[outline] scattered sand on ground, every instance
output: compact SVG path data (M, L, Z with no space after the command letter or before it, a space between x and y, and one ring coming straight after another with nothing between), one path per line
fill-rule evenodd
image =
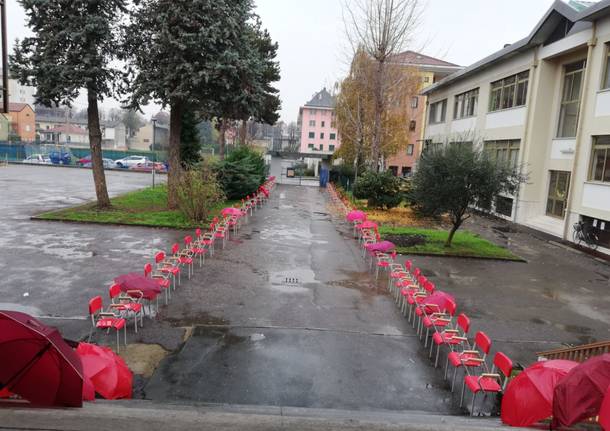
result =
M132 372L137 375L141 375L146 378L150 378L159 364L159 363L170 353L158 344L128 344L125 348L121 348L120 355L125 361Z

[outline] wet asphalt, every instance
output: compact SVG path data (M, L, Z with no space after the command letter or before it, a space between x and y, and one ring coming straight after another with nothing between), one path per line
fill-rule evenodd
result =
M158 343L170 352L149 381L142 382L138 392L145 398L163 402L212 403L369 410L414 410L455 414L456 404L442 381L442 373L433 369L414 333L385 292L385 279L376 284L359 255L348 226L332 218L325 193L314 187L279 186L269 203L245 224L238 237L232 239L189 280L185 278L172 300L154 320L145 319L145 327L136 335L129 331L129 342ZM28 218L46 210L83 203L95 197L90 170L14 165L0 169L0 262L5 271L0 279L0 307L28 312L61 329L66 337L85 339L91 330L87 320L87 300L100 293L106 301L108 287L115 275L140 270L158 249L166 249L187 233L172 230L33 221ZM473 320L471 333L484 329L494 340L494 351L502 350L524 365L535 360L537 351L573 344L610 339L610 271L608 265L528 232L492 229L503 223L477 219L466 227L512 250L528 263L409 256L441 289L454 293L460 312L466 312ZM121 172L107 173L110 193L114 195L149 185L150 175ZM113 337L101 337L96 341L113 343Z

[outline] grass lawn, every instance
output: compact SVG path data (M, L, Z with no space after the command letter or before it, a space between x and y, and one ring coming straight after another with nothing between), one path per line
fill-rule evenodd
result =
M161 185L154 188L147 188L122 195L111 199L113 209L105 210L99 210L95 208L95 203L48 212L35 216L34 219L110 224L120 224L182 229L201 227L189 221L179 210L168 210L167 205L167 189L165 185ZM226 201L217 205L211 210L211 214L217 215L222 208L233 205L236 201Z
M383 239L390 235L423 235L427 241L423 244L407 247L397 245L397 251L401 254L411 254L466 257L485 258L520 261L523 260L504 248L496 245L468 231L458 230L454 237L451 248L445 248L444 244L448 236L448 231L442 230L415 228L417 227L385 227L381 226L380 233Z

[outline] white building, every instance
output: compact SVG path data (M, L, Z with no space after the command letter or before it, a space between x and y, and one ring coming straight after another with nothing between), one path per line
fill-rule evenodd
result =
M596 228L605 252L610 253L610 0L603 0L596 3L572 0L567 3L557 0L527 37L442 80L423 91L429 102L425 134L426 146L471 140L480 143L498 158L509 160L529 173L529 180L515 196L500 197L495 204L495 211L514 221L567 240L572 240L574 223L582 219Z

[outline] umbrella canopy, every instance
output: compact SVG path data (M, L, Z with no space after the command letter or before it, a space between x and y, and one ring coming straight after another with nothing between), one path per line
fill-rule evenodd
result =
M57 329L46 326L27 314L0 310L0 357L2 361L0 368L0 390L4 389L16 394L36 405L82 407L82 396L83 376L81 363L77 355L66 343Z
M553 403L553 424L569 426L599 414L602 402L610 384L610 353L598 356L594 356L573 369L558 384L555 389Z
M389 241L383 241L375 243L367 244L366 247L369 251L375 251L385 253L389 252L395 249L395 244Z
M610 431L610 386L607 391L599 413L599 423L605 431Z
M358 229L373 229L377 230L378 226L377 223L370 221L364 221L356 227L360 228Z
M89 379L92 386L96 392L106 399L120 399L132 397L132 391L133 375L121 357L117 355L109 348L86 343L80 343L76 351L80 357L82 362L84 375Z
M367 216L365 212L358 210L353 210L348 213L346 217L348 221L352 222L358 220L365 221Z
M442 291L436 291L424 299L423 303L427 305L434 305L438 306L438 309L442 310L446 310L448 306L449 302L455 303L455 299L452 295ZM430 307L425 311L428 313L436 312L437 311L436 307Z
M142 292L145 299L154 299L157 295L161 293L161 286L153 279L146 277L140 273L135 273L135 272L118 276L114 280L116 284L120 285L121 291L126 292L132 290L138 290Z
M552 415L553 397L554 390L557 384L570 370L579 365L577 362L564 360L550 360L538 362L527 368L509 383L502 400L501 413L502 421L507 425L524 427L529 426Z
M228 215L236 215L240 216L244 215L243 211L241 209L232 207L227 207L229 208L225 208L221 211L221 215L224 217Z

